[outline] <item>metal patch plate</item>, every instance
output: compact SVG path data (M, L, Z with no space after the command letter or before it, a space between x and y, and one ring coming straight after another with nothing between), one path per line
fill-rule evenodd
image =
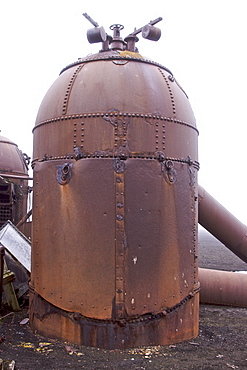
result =
M34 226L33 232L32 271L32 281L35 281L35 290L48 301L64 310L78 312L86 316L101 318L111 317L112 309L112 301L115 295L115 199L114 176L112 160L98 159L87 159L73 163L72 175L69 183L61 186L56 179L56 165L65 163L61 161L49 161L42 163L36 163L34 174L35 187L33 212Z
M146 160L134 159L127 161L126 179L125 218L127 241L126 274L126 285L125 306L129 315L142 314L149 312L158 312L165 308L170 307L178 303L193 290L194 283L196 279L194 270L196 242L193 235L196 218L194 203L194 190L191 186L188 166L177 162L174 167L177 171L176 181L173 185L167 183L161 166L156 160Z

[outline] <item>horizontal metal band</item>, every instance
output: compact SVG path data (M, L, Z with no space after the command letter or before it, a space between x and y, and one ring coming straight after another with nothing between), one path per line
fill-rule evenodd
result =
M37 124L36 125L33 129L33 131L43 125L61 121L71 120L84 119L90 118L101 117L105 119L107 117L133 117L147 119L152 119L164 121L169 122L174 122L174 123L183 125L187 126L192 129L194 129L199 135L199 133L198 129L189 123L184 121L178 120L174 118L169 117L165 117L161 115L158 115L150 113L139 113L117 112L111 112L113 113L105 112L96 112L94 113L85 113L70 115L64 115L43 121Z
M200 289L200 283L197 283L192 291L185 297L179 302L173 306L168 308L164 308L162 311L155 313L149 313L141 315L130 316L123 319L114 319L116 320L108 319L98 319L86 317L81 314L77 312L71 312L65 311L56 306L55 306L50 303L50 312L44 315L55 313L57 312L66 317L67 316L73 321L75 320L76 322L85 321L103 324L108 324L112 322L118 323L122 326L130 324L135 324L148 322L152 321L159 320L163 317L168 315L178 309L185 304L197 294L199 293ZM29 288L32 294L38 294L36 295L45 299L36 292L34 287L30 283ZM39 313L35 313L37 318L42 321L44 317L39 315Z
M101 54L103 55L97 54L95 55L84 58L81 58L62 69L60 73L60 75L65 71L70 68L78 65L82 63L85 63L99 61L108 61L121 60L139 62L149 64L160 67L170 74L173 75L171 71L169 69L162 65L156 62L150 60L143 57L142 58L138 57L130 56L117 55L117 54L112 55Z
M129 153L128 155L124 154L104 152L86 153L81 152L78 154L70 153L65 155L57 156L53 156L45 155L42 159L36 158L32 160L32 166L37 162L51 161L56 160L62 160L77 159L75 160L83 159L102 158L100 159L119 158L125 160L129 158L140 159L153 160L157 160L160 162L160 153ZM199 171L200 165L198 161L193 161L190 157L185 158L181 158L167 157L162 157L162 162L168 161L172 161L180 163L189 164Z

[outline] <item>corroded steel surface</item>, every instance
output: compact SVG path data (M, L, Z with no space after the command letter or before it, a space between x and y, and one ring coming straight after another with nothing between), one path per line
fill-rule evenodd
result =
M199 213L199 223L220 241L235 254L244 261L247 262L247 226L242 223L223 206L214 198L199 185L199 201L198 205Z
M94 346L100 348L113 349L118 348L123 349L133 347L156 345L165 345L173 343L177 343L197 336L199 327L199 294L192 295L176 306L168 312L164 312L156 315L149 313L143 316L139 316L127 321L123 320L119 321L113 320L94 320L82 316L78 313L70 313L50 304L31 289L30 292L30 319L32 326L42 335L51 338L58 338L64 340L64 337L69 342L87 346Z
M69 184L62 186L56 180L56 166L65 162L61 161L48 161L36 164L34 180L36 184L34 195L34 205L33 216L35 220L33 234L33 256L32 273L35 280L35 290L51 303L65 310L79 312L86 316L102 319L111 317L112 311L112 300L115 295L115 214L114 178L112 161L101 159L87 159L73 163L73 175ZM44 221L50 227L44 227ZM39 249L39 244L43 246L42 250ZM48 247L52 240L52 247Z
M197 131L194 117L186 95L177 83L170 71L161 66L146 60L136 53L111 51L101 53L67 67L49 90L41 105L34 130L34 157L33 240L30 319L32 327L45 335L50 335L87 345L95 345L107 348L123 348L140 345L173 343L196 336L198 331L197 222Z

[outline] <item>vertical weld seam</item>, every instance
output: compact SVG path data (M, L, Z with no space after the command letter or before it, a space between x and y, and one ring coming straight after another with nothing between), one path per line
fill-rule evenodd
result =
M192 169L193 179L193 200L192 198L194 211L193 216L193 236L194 262L194 285L198 284L197 283L197 278L196 280L197 274L197 265L198 261L197 250L197 231L196 212L197 212L196 207L195 201L196 193L196 180L195 175L196 171L193 167Z
M167 121L163 120L162 127L162 149L164 153L165 157L166 155L166 122Z
M158 121L156 121L155 126L155 149L156 151L160 149L159 148L160 142L159 143L160 135L160 127Z
M81 123L81 139L80 146L82 150L84 147L84 133L85 127L84 126L85 122L83 120Z
M117 310L116 314L117 318L121 318L124 314L122 311L124 307L124 295L125 291L124 280L125 256L125 231L124 208L124 173L115 173L115 185L116 193L115 197L116 205L116 210L115 233L115 282L116 300ZM120 313L118 308L120 304L120 310Z
M74 126L73 131L73 147L74 149L77 145L77 123L76 120L73 124L73 128Z
M70 96L72 88L76 78L84 65L85 64L80 64L73 74L69 82L65 95L63 103L63 108L62 115L65 115L67 112L69 96Z

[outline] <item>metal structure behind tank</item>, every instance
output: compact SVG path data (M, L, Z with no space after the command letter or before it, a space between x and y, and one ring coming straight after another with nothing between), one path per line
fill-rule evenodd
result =
M10 219L15 225L26 215L27 211L28 185L28 162L29 158L19 150L18 146L7 138L0 136L0 226L4 225Z
M168 69L141 56L136 50L137 34L142 31L145 37L155 40L161 35L153 26L159 19L123 39L119 36L122 25L112 25L113 37L106 35L98 25L88 33L89 41L103 41L101 52L82 59L65 68L46 94L39 110L34 130L34 154L33 165L34 175L32 267L30 291L30 320L32 328L42 334L85 345L107 348L125 348L143 345L153 345L174 343L197 336L198 330L199 292L197 258L197 184L198 158L197 147L198 133L193 113L186 95Z

